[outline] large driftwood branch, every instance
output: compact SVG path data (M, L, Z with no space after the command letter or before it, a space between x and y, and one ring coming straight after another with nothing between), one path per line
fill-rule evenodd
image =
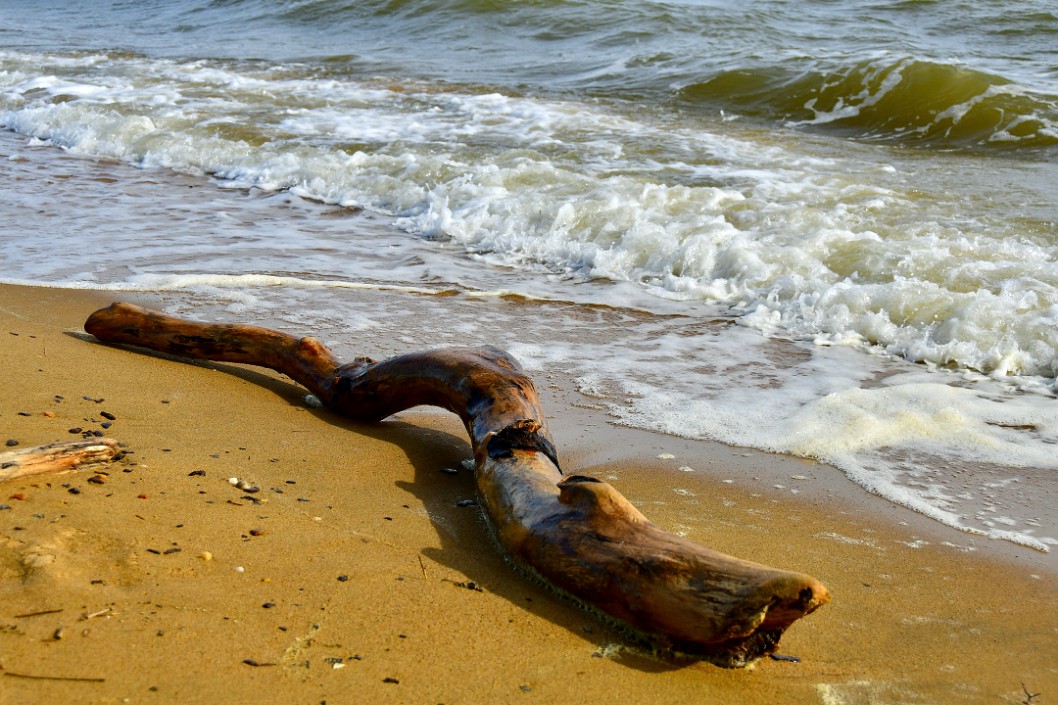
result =
M108 438L93 438L61 442L0 453L0 482L41 474L60 473L91 468L108 463L120 452L116 441Z
M101 341L139 346L193 358L261 365L282 372L306 387L327 407L361 422L375 422L408 407L435 405L459 414L468 430L475 456L477 485L484 510L497 539L512 559L554 586L648 637L655 645L727 665L742 665L774 651L785 628L830 600L827 588L809 576L759 565L710 550L658 528L610 485L585 476L562 476L534 386L509 354L494 348L450 348L400 356L377 362L364 357L342 366L316 338L298 338L255 326L206 324L186 321L121 302L91 314L84 328Z

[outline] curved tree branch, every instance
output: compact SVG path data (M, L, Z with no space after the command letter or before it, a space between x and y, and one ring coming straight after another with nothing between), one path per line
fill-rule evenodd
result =
M193 358L261 365L285 373L317 396L326 407L359 421L374 422L414 405L436 405L458 414L467 428L475 456L477 486L487 519L502 547L514 561L583 603L623 623L655 645L729 666L742 665L774 651L785 628L830 600L826 587L807 575L767 567L722 554L667 532L649 521L612 486L586 476L563 477L533 383L509 354L494 348L448 348L400 356L377 362L364 357L342 366L316 338L298 338L256 326L207 324L188 321L118 302L89 316L84 329L103 342L134 345Z

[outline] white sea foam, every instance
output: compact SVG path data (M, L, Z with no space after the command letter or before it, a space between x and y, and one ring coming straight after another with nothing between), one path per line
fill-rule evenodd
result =
M904 175L884 164L868 175L845 161L794 152L779 145L702 131L694 133L557 103L500 96L390 90L346 82L247 76L217 66L129 59L80 81L44 76L8 78L0 124L75 152L220 177L233 185L291 192L332 203L364 206L399 217L404 228L429 238L451 241L487 260L641 283L661 297L727 303L746 313L745 321L767 332L781 331L859 345L873 344L908 359L979 370L996 375L1053 376L1058 366L1054 324L1058 319L1058 271L1053 242L1035 242L988 222L976 222L936 193L927 201L898 185ZM642 163L641 145L660 143L676 152L656 167L690 183L667 183L630 166ZM252 125L229 124L238 139L220 137L219 124L254 116ZM273 109L276 94L289 107ZM349 153L341 146L351 142L362 147Z

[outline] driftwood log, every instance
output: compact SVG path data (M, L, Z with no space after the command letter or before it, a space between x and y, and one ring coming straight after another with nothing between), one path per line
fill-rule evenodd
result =
M469 434L475 458L477 486L481 505L496 538L511 559L553 586L624 625L656 647L729 666L744 665L774 651L785 628L830 600L827 588L809 576L752 563L705 548L667 532L652 523L612 486L587 476L562 475L533 384L510 355L496 348L449 348L400 356L377 362L365 357L343 365L314 337L299 338L257 326L208 324L187 321L124 303L116 303L89 316L84 329L103 342L132 345L192 358L260 365L284 373L308 389L328 408L361 422L375 422L417 404L438 406L459 414Z
M106 464L115 459L120 451L116 440L105 438L93 438L60 442L0 453L0 482L44 474L54 474L86 469Z

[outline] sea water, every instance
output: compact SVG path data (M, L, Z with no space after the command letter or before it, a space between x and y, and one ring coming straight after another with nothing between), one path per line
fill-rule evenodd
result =
M319 336L343 354L384 354L437 345L493 343L511 349L532 374L560 374L615 424L823 460L868 491L953 527L1046 551L1057 543L1058 443L1058 14L1047 2L602 2L246 0L102 3L86 14L61 3L6 1L0 21L0 237L6 282L165 294L170 310L204 319L257 321Z

